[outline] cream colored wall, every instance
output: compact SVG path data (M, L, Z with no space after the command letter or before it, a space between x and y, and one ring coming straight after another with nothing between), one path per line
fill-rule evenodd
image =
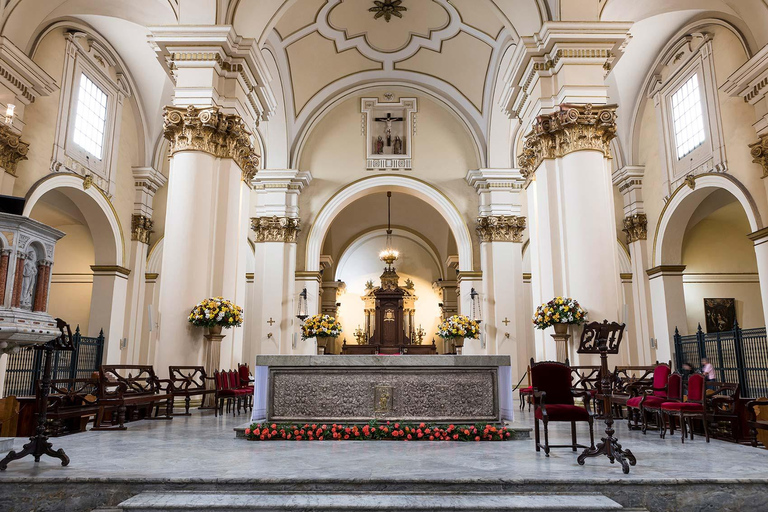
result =
M309 135L300 157L298 168L312 172L314 180L300 195L300 207L303 229L298 242L297 268L304 268L306 237L317 214L332 195L348 184L361 179L382 173L365 169L365 136L361 134L360 97L377 97L383 101L383 92L393 92L396 97L418 97L417 133L413 138L413 170L392 172L426 181L448 196L465 218L471 232L474 233L478 204L477 194L464 180L467 170L479 168L479 162L475 148L468 132L459 119L430 98L414 90L400 87L372 88L349 97L332 109L318 122ZM479 266L479 246L473 238L476 266Z
M752 106L743 102L740 98L733 98L718 89L718 98L720 106L727 161L728 173L744 185L752 195L763 219L768 218L768 205L761 170L757 164L752 163L749 151L748 143L756 138L752 125L755 114ZM662 150L656 109L652 100L646 99L639 115L641 120L635 140L637 145L637 164L645 166L645 175L643 183L643 193L645 210L648 217L649 241L647 248L652 266L661 263L653 260L654 234L665 204L664 198L668 195L663 186L665 179L662 163L665 156ZM719 26L707 25L697 29L711 33L714 37L712 42L716 84L719 88L730 75L748 59L737 37L729 29ZM623 112L628 113L629 108L625 108Z
M18 177L14 189L14 195L24 196L37 181L51 174L50 169L60 95L59 89L49 96L39 98L25 109L25 126L22 137L30 143L28 159L18 164ZM114 194L109 198L122 229L122 236L126 250L130 240L130 227L134 196L134 185L131 167L139 164L137 120L130 103L136 98L127 98L123 108L115 178L116 186ZM62 79L66 41L63 28L51 31L39 42L32 59L60 84Z
M748 221L740 204L735 200L708 215L687 230L682 246L682 262L686 267L685 274L687 280L705 281L714 279L721 282L685 282L684 287L688 326L688 332L695 332L699 323L705 327L703 298L735 298L737 319L742 327L762 327L764 323L760 288L757 279L757 265L753 245L746 236L750 231ZM740 282L747 279L753 282Z

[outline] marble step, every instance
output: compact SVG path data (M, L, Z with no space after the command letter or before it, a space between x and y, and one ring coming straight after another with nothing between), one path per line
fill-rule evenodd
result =
M479 512L486 511L541 511L554 512L577 511L629 511L619 504L603 495L594 493L574 494L514 494L487 492L434 492L404 492L400 493L382 492L344 492L310 493L251 492L229 493L182 491L178 492L144 492L121 503L116 508L122 512L171 512L195 510L220 511L250 510L264 512L290 511L321 512L425 511Z
M13 447L14 442L15 438L11 437L0 437L0 453L2 453L10 451Z

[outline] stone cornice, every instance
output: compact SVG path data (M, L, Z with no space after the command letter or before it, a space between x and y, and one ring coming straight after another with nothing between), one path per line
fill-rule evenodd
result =
M300 229L299 225L300 221L298 218L294 218L271 216L273 217L255 217L251 219L251 227L256 234L255 242L259 243L266 242L272 242L295 243Z
M663 276L682 276L683 273L686 267L685 265L660 265L647 270L646 269L646 274L651 278Z
M768 177L768 134L761 136L757 142L749 144L750 149L750 153L753 159L753 162L761 165L763 174L762 173L762 178Z
M597 150L603 152L606 157L611 158L610 141L615 137L616 127L616 105L580 105L562 104L555 112L537 117L532 130L526 137L522 152L518 157L521 173L527 178L531 176L544 159L558 158L573 152L583 150Z
M240 116L232 114L225 114L217 107L197 108L190 106L183 108L168 106L163 110L163 121L164 137L170 141L170 156L179 151L189 150L205 152L220 158L232 158L241 168L244 181L249 184L257 172L260 161L260 157L255 151L251 142L251 135Z
M167 183L167 178L159 171L151 167L132 167L132 173L136 188L143 188L149 193L153 195L157 192L157 190Z
M50 95L59 88L56 81L29 57L5 37L0 37L0 81L12 91L18 100L27 104L35 101L37 97Z
M476 230L481 242L514 242L521 243L523 238L523 234L526 224L526 218L521 216L483 216L477 218L477 225Z
M642 240L647 240L647 216L643 213L639 213L630 215L624 218L622 231L626 232L627 238L627 243L631 243Z
M17 162L27 159L27 155L29 148L29 144L21 140L19 135L15 134L8 126L0 123L0 166L8 173L16 177Z
M763 96L768 92L768 46L765 46L738 69L731 74L720 88L728 95L742 97L745 102L754 104Z

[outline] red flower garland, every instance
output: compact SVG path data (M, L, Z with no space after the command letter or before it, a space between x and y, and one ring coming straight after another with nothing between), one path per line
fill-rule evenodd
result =
M374 421L364 425L354 424L345 425L341 424L269 424L255 423L245 430L246 439L254 441L279 440L312 441L310 440L383 440L424 441L506 441L512 438L512 432L505 427L498 427L490 424L456 425L415 424L389 421L382 423Z

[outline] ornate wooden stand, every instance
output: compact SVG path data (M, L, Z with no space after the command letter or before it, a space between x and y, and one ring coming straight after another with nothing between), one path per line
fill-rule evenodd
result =
M54 450L48 439L46 425L48 405L52 375L52 355L54 350L65 350L70 351L74 350L70 326L62 320L57 318L57 326L61 332L61 336L55 339L34 347L35 349L44 351L44 367L40 390L37 399L37 421L36 434L30 438L30 442L25 445L21 452L10 451L6 457L0 462L0 470L6 470L9 462L31 455L34 457L35 462L39 462L42 454L62 460L62 466L67 466L70 460L63 449Z
M582 334L578 353L589 354L599 353L601 360L601 387L599 396L603 401L603 411L606 427L605 432L606 436L601 438L601 442L597 446L585 449L583 453L578 456L577 461L580 465L584 465L587 458L603 455L607 456L611 464L618 460L625 474L629 474L630 466L636 465L636 459L630 450L624 450L614 436L615 432L613 425L614 421L611 404L612 387L610 374L608 370L607 358L608 354L617 354L622 337L625 325L605 320L602 324L598 322L593 322L586 325Z

